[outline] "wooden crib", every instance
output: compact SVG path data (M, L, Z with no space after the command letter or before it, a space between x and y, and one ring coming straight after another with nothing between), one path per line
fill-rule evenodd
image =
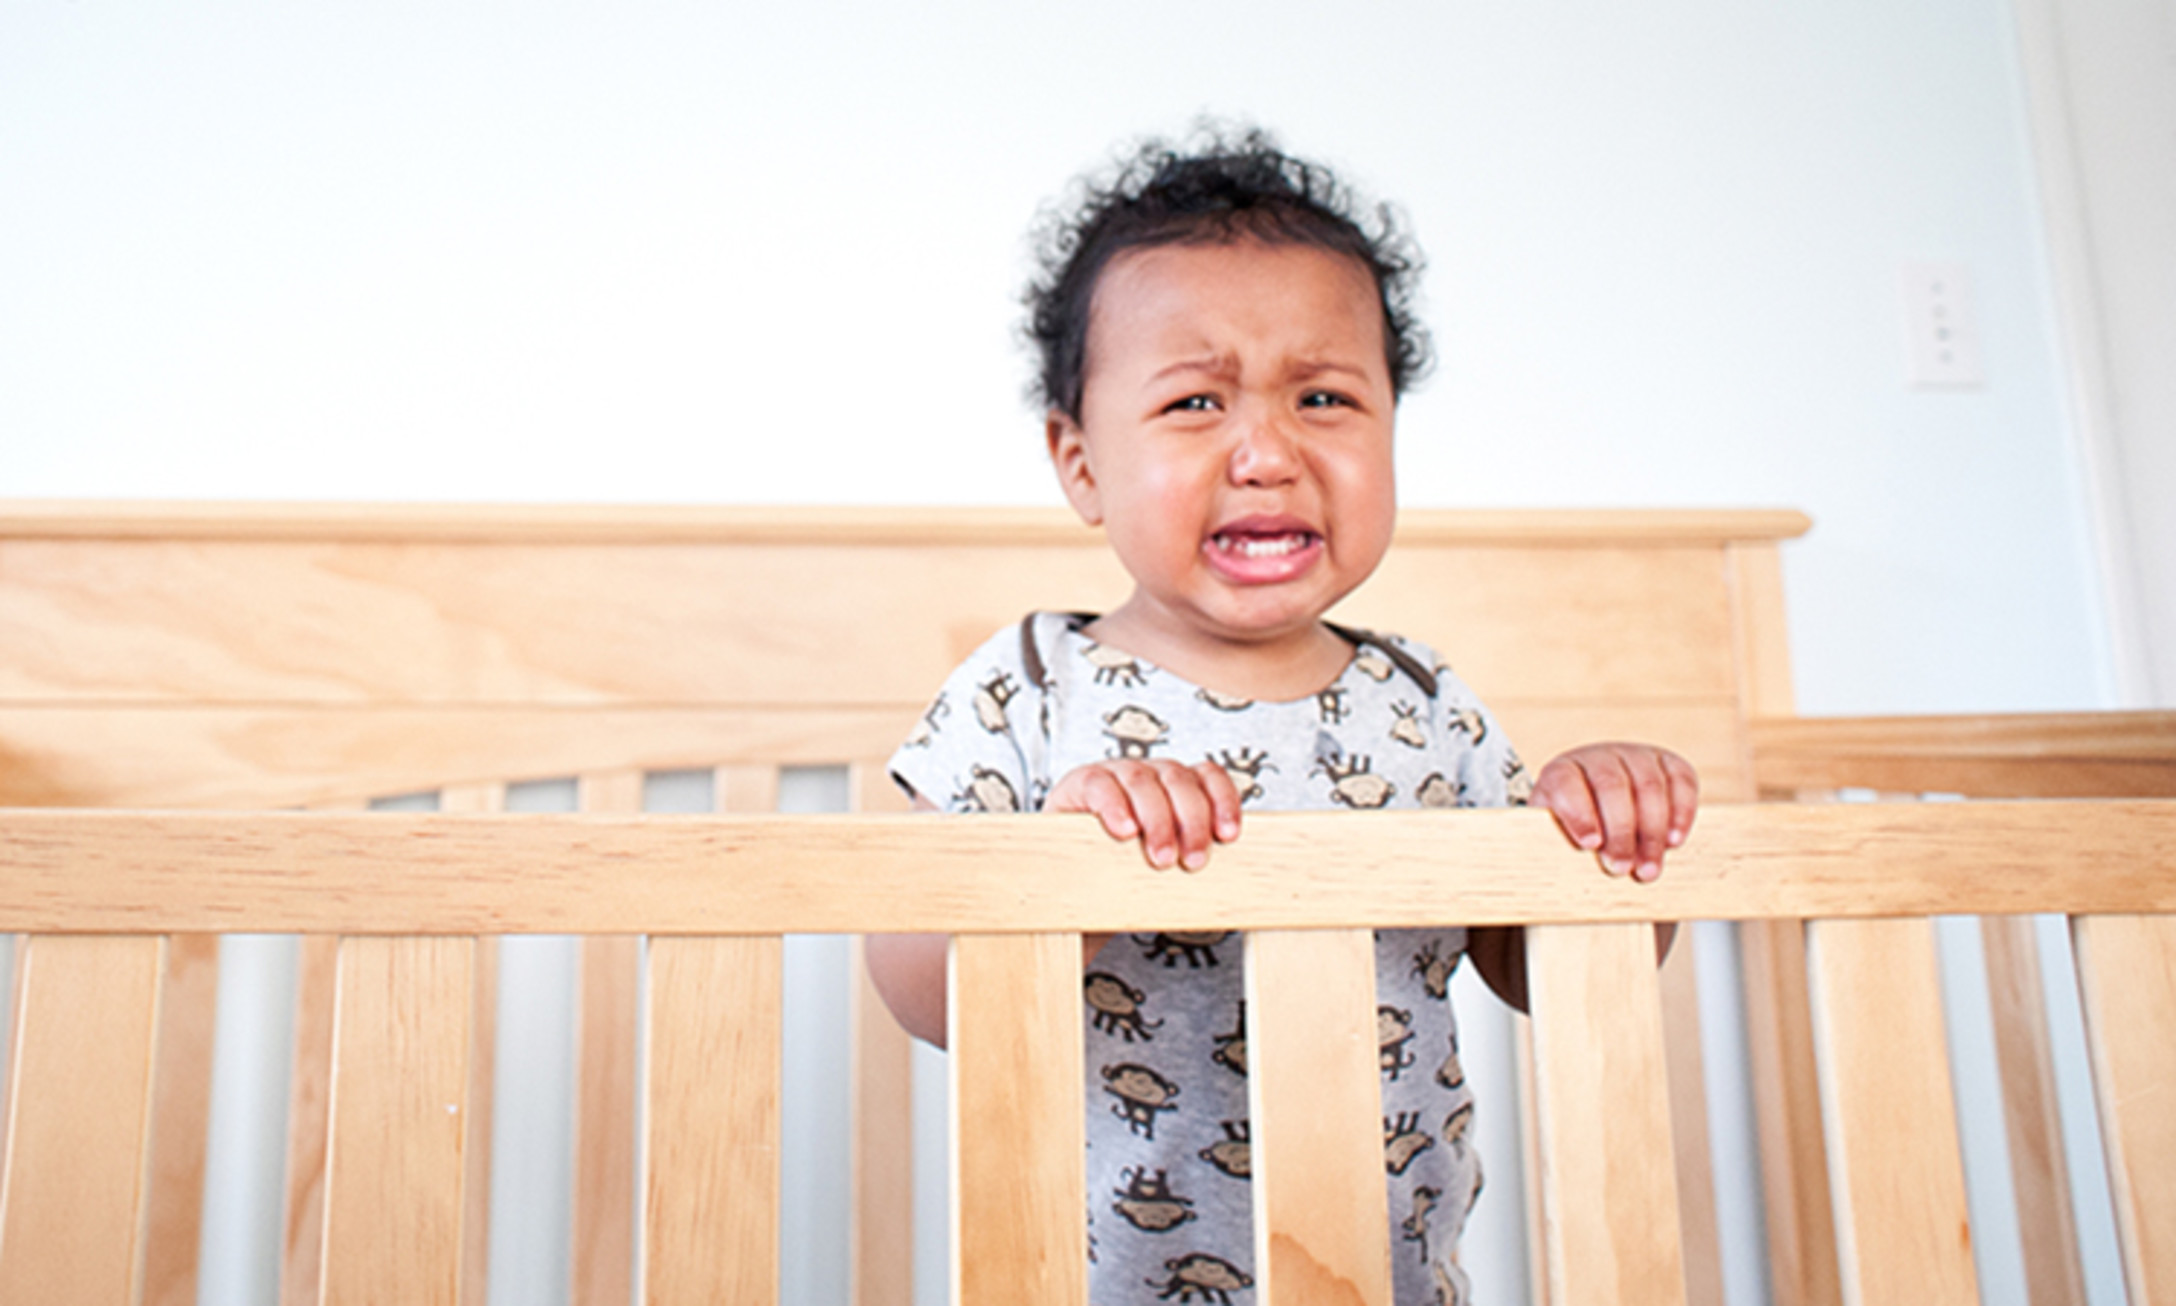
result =
M1104 609L1126 590L1097 538L1054 511L485 509L17 504L0 509L0 931L19 931L0 1229L0 1303L193 1301L216 934L304 935L290 1120L283 1301L483 1303L495 937L563 933L584 938L572 1301L776 1301L781 935L953 932L953 1284L957 1301L1085 1303L1080 931L1249 930L1248 1030L1258 1251L1251 1285L1173 1279L1176 1301L1388 1302L1370 928L1435 923L1529 923L1539 1296L1563 1304L1720 1301L1690 948L1657 973L1645 921L1739 920L1771 1282L1778 1303L1977 1300L1929 916L1986 914L2032 1301L2081 1300L2025 912L2070 916L2125 1274L2134 1303L2176 1298L2176 718L2161 713L1999 720L1815 722L1792 717L1777 547L1806 527L1794 513L1408 513L1386 566L1338 615L1432 642L1491 703L1531 759L1600 736L1660 741L1695 760L1708 797L1695 838L1652 887L1605 878L1536 812L1261 816L1199 876L1152 872L1081 818L936 819L900 814L881 763L961 656L1030 607ZM880 1012L857 1023L856 1300L904 1301L904 1039ZM776 816L779 767L846 766L855 816ZM643 815L643 776L698 768L716 779L717 815ZM1854 786L2065 801L1837 804L1751 801ZM510 782L574 777L579 815L503 814ZM372 798L428 792L435 814L356 811Z

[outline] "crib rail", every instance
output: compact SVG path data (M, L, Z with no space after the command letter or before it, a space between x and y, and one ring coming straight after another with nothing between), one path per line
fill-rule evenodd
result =
M1372 1112L1310 1109L1374 1082L1376 1051L1366 929L1438 921L1535 922L1530 951L1551 1301L1668 1303L1684 1297L1657 980L1645 920L1805 919L1842 1264L1852 1300L1973 1301L1975 1289L1927 922L1932 913L2064 912L2072 918L2133 1300L2176 1292L2176 803L2140 801L1712 808L1656 886L1604 878L1535 812L1263 816L1202 875L1151 872L1080 819L536 817L0 811L0 930L24 931L0 1233L0 1301L131 1301L139 1283L156 1018L167 934L238 929L341 934L321 1301L460 1301L476 934L648 934L642 1259L645 1301L775 1301L777 1291L778 933L955 931L955 1297L967 1303L1085 1301L1078 931L1249 928L1260 1301L1388 1301L1381 1140Z

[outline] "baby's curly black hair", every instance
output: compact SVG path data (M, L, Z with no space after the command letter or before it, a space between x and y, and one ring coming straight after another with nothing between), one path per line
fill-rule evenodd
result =
M1031 398L1079 421L1092 297L1103 270L1119 255L1138 248L1247 239L1314 247L1351 256L1365 265L1375 281L1382 305L1386 356L1393 393L1400 396L1432 366L1432 346L1413 304L1423 261L1399 214L1386 203L1367 208L1326 166L1287 155L1267 132L1255 127L1221 128L1208 124L1185 148L1157 138L1143 142L1108 176L1083 178L1063 209L1046 215L1035 236L1039 271L1024 296L1028 314L1023 333L1037 351L1039 367Z

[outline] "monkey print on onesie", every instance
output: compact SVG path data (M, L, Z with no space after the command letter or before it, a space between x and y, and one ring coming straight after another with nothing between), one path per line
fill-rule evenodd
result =
M1121 757L1216 760L1228 769L1249 811L1494 806L1524 802L1532 783L1485 707L1426 647L1388 636L1340 629L1355 649L1342 675L1317 695L1292 701L1247 701L1224 696L1088 639L1085 615L1039 613L992 638L955 671L890 765L897 782L948 812L1036 811L1055 780L1083 763ZM1084 974L1092 1299L1097 1305L1254 1302L1241 938L1227 933L1146 932L1112 938ZM1466 943L1462 928L1378 932L1376 946L1385 1169L1392 1221L1392 1257L1398 1302L1464 1302L1456 1241L1481 1181L1447 988Z

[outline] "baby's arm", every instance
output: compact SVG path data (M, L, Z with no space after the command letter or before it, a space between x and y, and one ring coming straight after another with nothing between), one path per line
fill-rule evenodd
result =
M1206 864L1211 842L1229 842L1239 835L1240 798L1225 769L1209 761L1190 767L1175 762L1122 760L1084 765L1061 778L1044 801L1041 811L1095 813L1110 836L1124 841L1138 837L1150 864L1162 870L1176 864L1193 871ZM947 936L936 934L867 936L864 955L872 981L897 1020L912 1035L941 1048L947 1044ZM1092 933L1083 937L1084 968L1111 936ZM934 812L936 806L918 794L916 809Z
M1596 853L1604 871L1649 883L1660 875L1666 850L1681 845L1689 834L1698 808L1698 777L1689 763L1670 751L1642 744L1602 743L1575 749L1549 761L1537 778L1530 803L1551 810L1567 837L1577 846ZM1467 949L1481 975L1499 996L1519 1010L1527 1010L1524 931L1516 926L1471 930ZM1665 955L1674 938L1675 924L1656 925L1658 962Z

